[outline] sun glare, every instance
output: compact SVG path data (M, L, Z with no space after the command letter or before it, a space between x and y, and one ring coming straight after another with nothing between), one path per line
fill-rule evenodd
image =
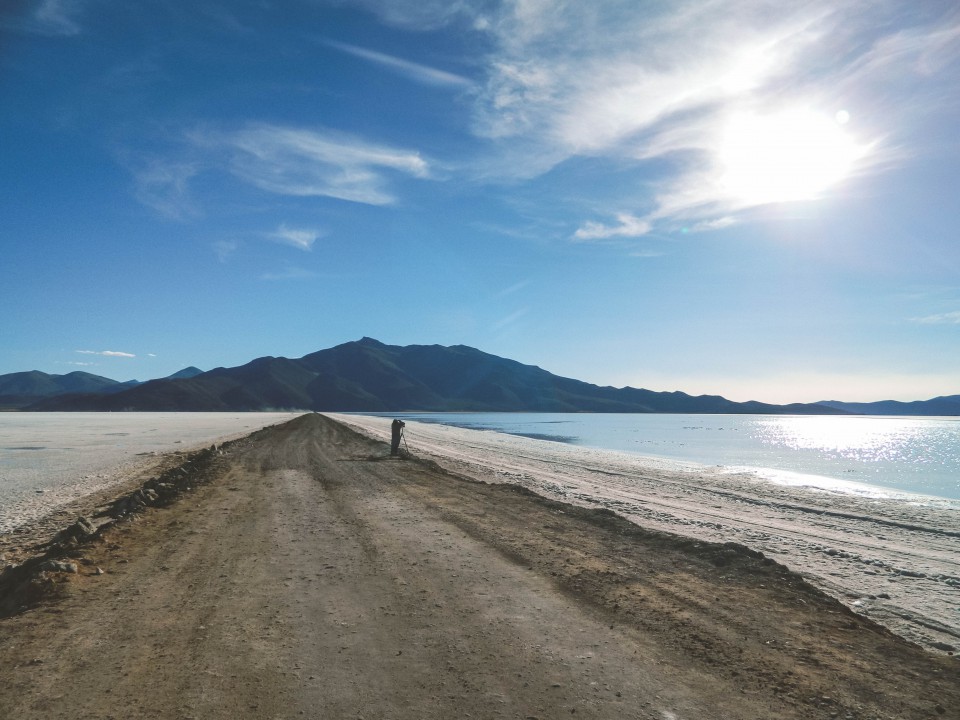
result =
M722 138L719 157L722 167L722 185L733 198L750 205L815 199L850 174L856 162L866 153L848 134L843 127L850 119L849 113L842 111L832 118L803 109L782 111L772 114L739 114L730 119Z

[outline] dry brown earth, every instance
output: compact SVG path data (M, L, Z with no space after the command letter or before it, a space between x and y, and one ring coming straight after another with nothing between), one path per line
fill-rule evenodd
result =
M960 718L960 663L954 658L928 653L849 611L770 560L737 546L714 545L644 530L607 512L558 504L512 486L479 483L456 477L425 461L388 458L385 446L318 415L307 415L231 444L176 503L149 509L72 552L81 572L42 574L60 595L0 619L0 718L499 718L885 718Z

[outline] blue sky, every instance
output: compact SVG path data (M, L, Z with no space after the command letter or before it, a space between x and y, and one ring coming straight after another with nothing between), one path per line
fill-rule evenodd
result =
M60 374L80 369L121 380L164 376L186 366L233 366L263 355L297 356L367 335L392 344L464 344L590 382L772 401L919 399L960 392L960 14L953 0L765 2L324 0L244 1L19 0L0 9L0 114L0 373L35 369Z

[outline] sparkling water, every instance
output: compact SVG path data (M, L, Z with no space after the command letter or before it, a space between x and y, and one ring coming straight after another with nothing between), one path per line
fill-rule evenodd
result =
M627 414L551 413L429 413L405 414L400 417L467 428L499 431L516 435L710 465L718 465L735 472L750 472L773 481L883 497L917 494L960 500L960 418L933 418L921 417Z

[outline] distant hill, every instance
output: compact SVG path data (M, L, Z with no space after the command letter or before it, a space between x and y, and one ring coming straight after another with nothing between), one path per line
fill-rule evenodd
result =
M117 393L144 384L136 380L122 382L80 371L62 375L49 374L38 371L30 371L0 375L0 410L12 410L25 408L46 399L68 395L100 395ZM188 366L164 379L192 378L203 373L199 368Z
M0 409L13 409L25 407L42 399L69 393L94 393L103 394L123 391L136 385L138 381L122 382L80 371L76 371L63 375L48 374L38 371L29 371L0 375Z
M194 366L190 366L168 376L164 379L186 379L194 377L205 372Z
M48 398L30 406L30 410L159 411L247 411L281 409L299 409L321 411L487 411L812 414L843 414L841 409L809 404L775 405L756 402L737 403L718 396L693 396L680 392L656 392L644 389L603 387L551 374L540 368L492 355L467 346L389 346L368 337L294 359L267 356L235 368L219 368L190 377L153 380L113 394L83 392Z
M851 403L836 401L824 401L817 404L855 414L876 415L933 416L960 416L960 395L938 397L924 401L903 402L890 400L866 403Z

